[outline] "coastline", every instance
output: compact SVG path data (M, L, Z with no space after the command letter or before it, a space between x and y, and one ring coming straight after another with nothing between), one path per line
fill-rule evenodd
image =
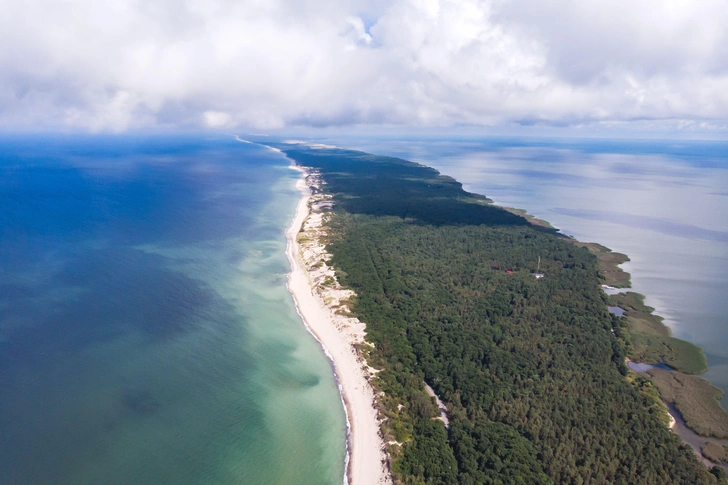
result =
M568 240L578 247L585 248L597 258L599 270L603 279L601 287L607 297L609 307L621 309L620 320L627 322L626 329L633 344L647 338L661 337L662 349L653 342L632 347L632 354L626 357L626 365L638 358L638 364L649 364L650 370L638 371L630 367L629 374L646 376L656 388L660 400L668 419L666 426L691 448L700 461L708 468L718 466L728 473L728 462L709 458L704 451L705 446L712 444L728 448L728 413L722 406L720 401L723 391L699 375L708 370L707 361L702 349L693 343L672 337L672 329L663 323L664 318L655 313L655 309L644 304L645 295L631 291L631 274L619 267L630 259L628 255L616 252L598 243L581 241L563 234L547 221L535 217L523 209L501 206L493 203L510 212L523 217L533 226L540 229L550 231ZM686 380L689 385L680 386L676 389L668 384L668 380ZM653 367L658 364L666 365L669 370Z
M606 295L611 308L619 308L622 312L619 318L628 334L632 346L631 354L627 356L626 363L648 364L649 369L641 370L630 368L630 374L646 376L656 388L669 418L668 428L679 436L683 442L691 447L699 459L709 468L715 465L728 472L728 465L708 459L702 448L709 443L725 443L728 415L720 404L721 390L699 375L707 371L707 361L701 348L694 344L672 337L671 329L663 323L663 318L654 313L655 309L644 305L644 295L630 291L631 285L630 274L618 267L630 258L596 243L586 243L573 239L575 246L585 247L596 256L604 281L601 286ZM656 365L665 365L664 370ZM680 385L671 385L674 380Z
M287 287L293 297L296 308L306 327L321 345L331 363L345 410L347 425L347 438L344 483L349 485L388 484L392 483L386 463L385 445L381 435L375 392L368 380L373 372L357 351L357 347L365 343L364 324L344 314L348 308L344 302L352 294L347 290L342 290L333 276L333 271L326 264L328 257L324 244L319 238L326 233L322 230L323 210L327 204L318 192L315 179L310 172L292 162L291 168L302 174L295 184L302 194L293 221L286 231L287 245L286 253L291 266ZM299 237L302 231L313 237L307 238Z

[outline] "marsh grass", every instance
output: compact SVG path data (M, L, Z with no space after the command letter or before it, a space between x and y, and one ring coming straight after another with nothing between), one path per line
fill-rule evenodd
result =
M688 375L677 372L672 372L661 369L652 369L648 372L664 400L674 404L683 417L687 426L699 434L705 436L713 436L719 438L728 438L728 413L721 407L720 403L723 393L720 389L712 385L707 381L697 376Z
M710 442L702 447L701 451L704 457L710 460L715 463L728 463L728 449L725 447L713 442Z
M619 265L630 260L625 254L613 252L611 249L597 243L588 243L572 240L575 245L579 247L586 247L597 259L599 272L604 284L617 288L631 288L630 274L621 269Z
M663 318L652 313L654 309L644 304L644 296L634 292L628 292L610 296L610 304L623 308L628 324L628 330L631 336L632 350L630 357L636 361L651 364L656 364L663 362L678 371L687 374L700 374L707 370L707 360L701 348L689 342L672 337L670 329L663 324Z

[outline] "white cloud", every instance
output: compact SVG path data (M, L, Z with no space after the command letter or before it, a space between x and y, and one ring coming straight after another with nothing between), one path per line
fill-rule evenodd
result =
M230 126L233 120L230 114L224 112L216 111L207 111L203 114L204 122L205 126L212 128L218 128L223 127Z
M297 125L395 124L413 126L444 126L462 124L544 123L558 125L611 124L648 120L692 127L724 127L728 118L728 50L728 12L719 1L655 0L634 1L440 0L345 1L221 0L65 0L0 1L0 127L7 129L62 128L117 131L150 127L244 127L268 129Z

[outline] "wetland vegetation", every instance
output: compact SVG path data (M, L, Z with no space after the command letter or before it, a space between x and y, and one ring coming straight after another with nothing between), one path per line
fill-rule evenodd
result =
M614 252L610 249L597 243L587 243L571 239L576 246L587 248L590 252L596 256L599 271L604 284L614 288L631 288L630 275L618 266L630 260L626 254Z
M658 368L644 369L651 381L645 381L643 377L629 377L647 395L654 395L663 401L674 405L684 418L686 426L701 436L723 438L728 437L728 413L719 404L724 392L696 375L708 370L707 360L703 350L695 344L673 337L670 328L664 325L662 317L654 314L654 309L644 303L645 296L635 292L623 292L609 296L609 304L614 308L618 308L622 314L617 320L617 335L624 346L626 355L634 362L660 366L664 365L674 371ZM578 246L586 247L597 257L600 273L605 285L617 288L630 287L629 275L617 266L629 259L626 255L615 253L600 244L575 242ZM665 409L663 416L668 417ZM721 461L712 460L715 464Z
M689 342L672 337L670 329L663 324L663 317L653 314L654 308L644 305L644 296L633 292L628 292L610 296L610 304L622 308L629 327L631 346L629 354L634 361L650 364L656 364L663 362L675 370L687 374L699 374L707 371L707 360L701 348Z

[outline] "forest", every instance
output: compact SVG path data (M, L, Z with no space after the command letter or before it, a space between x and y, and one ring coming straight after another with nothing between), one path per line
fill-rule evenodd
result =
M371 347L364 350L371 365L380 369L374 385L385 394L378 404L385 419L384 430L396 482L406 484L697 484L728 483L721 469L706 470L688 447L664 425L664 409L649 380L629 378L624 362L630 336L619 319L608 314L606 297L599 288L600 274L595 256L551 229L532 226L522 217L494 206L483 196L466 192L458 182L427 167L403 160L338 149L319 149L281 144L277 146L300 165L320 172L335 202L330 221L329 249L339 282L357 292L352 311L366 324ZM447 404L450 428L437 419L435 403L424 391L426 381ZM534 278L539 258L543 278Z

